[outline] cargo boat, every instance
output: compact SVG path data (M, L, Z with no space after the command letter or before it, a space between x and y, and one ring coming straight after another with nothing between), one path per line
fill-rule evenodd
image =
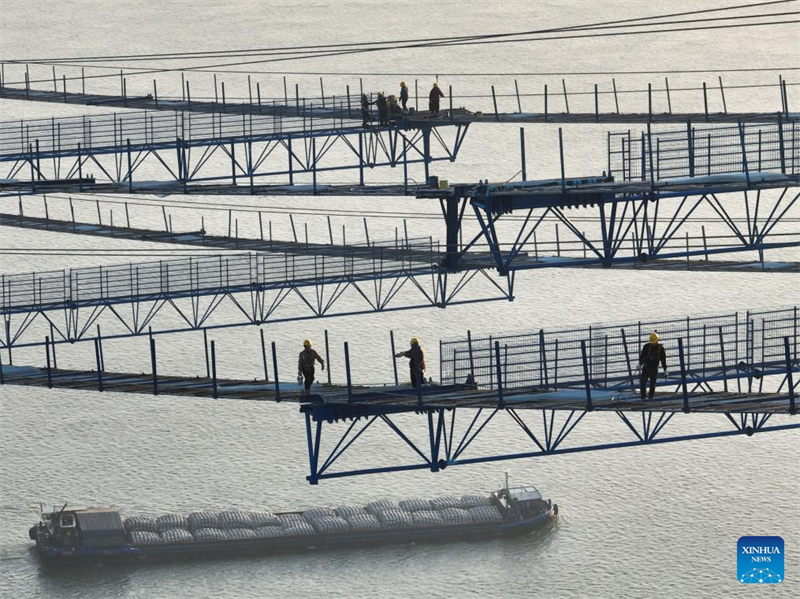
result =
M224 558L236 555L286 552L369 545L474 540L523 535L548 526L558 515L558 506L546 499L532 486L501 489L488 495L474 495L442 497L429 500L375 501L363 507L315 508L301 512L282 513L233 511L217 512L195 512L187 516L168 514L158 518L130 517L123 520L119 511L109 508L66 508L41 513L40 522L29 530L29 537L36 542L37 553L46 564L140 563L201 558Z

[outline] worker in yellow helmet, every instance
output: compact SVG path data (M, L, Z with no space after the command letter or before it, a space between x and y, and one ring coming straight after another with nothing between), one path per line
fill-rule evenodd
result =
M410 341L410 349L406 351L395 354L395 358L404 357L409 359L410 379L413 388L416 388L424 382L424 373L426 369L424 358L424 352L421 347L417 337L412 337Z
M400 81L400 100L402 107L403 115L408 113L407 107L407 103L409 98L409 90L404 81Z
M640 391L641 401L645 400L648 379L650 384L648 398L653 400L658 374L658 370L659 362L662 366L666 378L668 374L666 359L666 354L664 348L659 342L660 336L655 332L650 334L648 343L644 344L640 354L639 366L641 370L640 381Z
M318 353L312 348L312 344L310 340L306 339L303 343L304 349L299 353L298 366L298 383L302 379L304 386L305 395L309 393L315 378L315 362L319 362L323 371L325 370L325 365L324 361Z

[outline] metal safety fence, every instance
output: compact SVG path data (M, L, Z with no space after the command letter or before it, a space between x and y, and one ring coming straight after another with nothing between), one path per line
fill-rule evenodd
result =
M507 389L534 388L538 389L591 388L612 390L638 386L637 370L641 351L651 332L657 332L665 350L669 370L691 381L708 381L751 376L759 378L765 374L787 372L787 351L785 339L789 338L789 351L796 361L800 323L798 307L741 312L677 319L610 323L570 329L532 330L516 333L465 337L440 341L442 385L470 382L487 389Z
M0 275L0 314L65 307L226 293L332 283L349 280L370 280L431 272L438 258L438 243L430 238L407 240L373 243L368 246L336 247L329 254L318 250L313 253L256 253L193 257L159 261L19 274Z
M608 170L617 181L661 181L680 178L737 174L756 177L764 173L791 175L800 173L800 126L797 121L783 121L779 119L777 123L749 123L723 126L719 125L672 127L655 131L637 133L630 131L608 133Z

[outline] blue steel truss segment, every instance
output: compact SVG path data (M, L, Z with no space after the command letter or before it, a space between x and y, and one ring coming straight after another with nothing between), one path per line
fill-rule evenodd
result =
M546 440L546 445L547 449L542 445L534 434L518 414L512 408L508 408L506 411L531 440L538 446L540 450L544 452L550 449L549 439Z
M276 323L295 322L312 318L322 318L365 315L374 313L376 309L371 306L367 309L354 309L341 312L320 314L311 316L307 315L286 316L271 318L269 322ZM262 324L268 321L268 317L263 317L257 322L230 322L222 324L203 324L200 328L212 330ZM398 311L413 310L431 307L441 307L434 301L423 302L400 306L384 306L380 311ZM464 305L491 301L508 300L507 295L496 297L487 297L474 299L454 300L450 305ZM152 331L152 335L159 335L198 330L194 328L165 328ZM12 343L13 347L19 348L30 347L37 347L43 345L42 340L18 343L19 335ZM120 339L143 334L143 329L135 333L114 334L104 335L105 339ZM276 300L281 300L293 292L293 287L279 289L280 293ZM66 309L65 313L69 323L77 314L79 309ZM55 343L71 343L86 340L76 337L77 333L72 333L71 339L63 341L56 341ZM27 312L33 318L46 312L37 309L33 312ZM8 348L5 338L0 340L0 348ZM274 304L276 310L281 301L278 301ZM4 319L8 319L9 315L3 314ZM162 300L161 305L167 302Z
M800 428L800 422L773 426L766 426L770 414L747 414L754 426L738 423L726 412L727 417L734 425L734 430L712 431L667 437L657 437L675 413L662 413L656 426L643 436L632 425L628 426L637 438L632 441L584 444L565 448L557 447L563 439L557 439L552 447L542 446L524 422L517 421L513 412L506 410L525 433L537 445L537 451L486 455L469 458L458 458L462 451L457 450L451 454L452 442L445 441L445 459L435 467L417 447L416 452L425 460L422 464L405 464L345 471L329 472L324 475L314 476L321 473L312 471L312 485L320 479L423 469L430 469L435 472L449 466L474 464L535 457L576 453L637 446L662 444L711 438L718 438L742 434L751 436L758 432L770 432L794 430ZM432 413L426 411L429 435L433 435ZM570 430L586 415L584 411ZM473 425L480 414L476 413ZM441 430L437 423L436 434ZM442 431L445 440L448 432ZM385 417L379 415L372 418ZM454 427L450 427L450 435ZM469 434L469 429L464 438Z
M416 453L418 454L427 465L431 465L431 461L397 426L387 415L382 414L378 417L399 437Z
M238 292L338 282L344 280L371 280L376 277L392 277L423 274L431 271L433 266L398 260L393 257L376 262L358 258L355 250L348 256L329 258L329 271L320 276L315 270L315 256L280 255L258 254L254 267L249 254L239 254L183 259L106 267L14 275L0 275L0 313L23 312L30 309L70 307L108 303L123 303L134 299L143 300L216 294L222 292Z
M490 414L485 418L483 422L473 434L468 439L466 433L464 438L456 450L453 455L453 460L457 460L462 453L466 450L500 410L499 408L494 408Z
M342 448L341 446L350 433L358 420L357 419L353 419L350 425L340 440L331 452L328 457L319 470L320 474L325 472L362 434L379 418L376 414L367 420L367 421L358 431Z

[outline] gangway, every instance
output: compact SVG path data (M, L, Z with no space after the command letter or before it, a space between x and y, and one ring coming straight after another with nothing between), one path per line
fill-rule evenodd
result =
M311 395L300 395L297 384L285 383L279 375L276 343L271 343L272 369L262 334L263 374L252 380L226 378L217 372L215 344L212 340L204 377L159 375L154 337L150 342L152 371L148 375L107 372L100 338L95 339L96 370L81 371L57 369L55 346L46 346L46 366L2 366L2 384L207 398L299 403L306 425L311 482L340 477L400 471L427 470L437 472L452 466L635 446L650 446L689 440L800 429L796 421L800 364L800 317L797 306L647 321L605 323L574 328L542 329L441 340L440 383L415 389L395 383L379 387L358 386L350 377L350 359L359 350L344 344L344 383L316 387ZM657 330L665 347L671 378L658 378L655 399L640 401L636 369L639 349L652 330ZM380 429L407 449L408 461L381 437L381 452L365 447L365 458L378 463L367 468L333 470L345 454L355 452L364 442L356 443L369 428L373 437ZM588 437L573 443L579 423L605 417L605 426L587 431ZM668 424L690 417L693 421L692 433L664 434ZM501 433L503 444L482 445L478 438L494 440ZM724 430L713 424L713 415L723 416ZM322 436L323 430L337 431L330 441ZM390 464L381 463L381 456L391 456ZM617 430L608 426L609 422L619 422Z
M295 320L444 306L513 298L513 278L498 276L483 268L451 276L438 265L435 245L432 239L412 239L401 242L371 243L369 247L345 246L296 252L235 253L34 273L0 274L0 313L3 319L2 349L43 345L46 336L54 344L90 340L92 328L104 314L118 330L104 338L114 338L222 328ZM474 280L488 280L489 286L477 296L466 294L464 288ZM339 309L342 298L349 298L361 306ZM215 317L223 312L222 321Z

